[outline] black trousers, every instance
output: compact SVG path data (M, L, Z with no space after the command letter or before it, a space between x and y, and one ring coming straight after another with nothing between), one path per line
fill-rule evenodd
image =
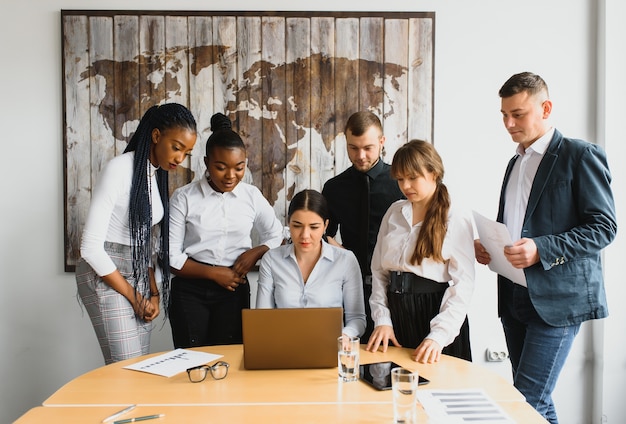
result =
M360 338L361 344L367 344L372 333L374 328L374 323L371 316L371 309L369 301L372 291L371 278L370 280L370 284L365 284L363 285L365 313L366 315L366 328L364 334Z
M403 347L416 348L430 332L430 322L439 312L444 292L418 293L396 293L388 291L388 302L395 335L398 341ZM470 361L472 360L471 352L469 326L467 316L460 329L460 333L451 344L443 348L442 353Z
M241 310L250 307L250 288L248 284L242 284L234 291L228 291L212 280L175 277L172 281L171 288L171 302L169 317L172 333L174 348L184 348L200 346L234 344L242 344L242 327Z

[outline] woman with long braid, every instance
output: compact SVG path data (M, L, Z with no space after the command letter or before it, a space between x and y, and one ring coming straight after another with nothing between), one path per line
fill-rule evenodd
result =
M151 107L144 115L123 154L111 159L102 171L94 190L81 241L81 257L76 266L78 294L89 315L100 345L106 364L142 355L148 353L152 323L159 313L159 297L162 296L166 317L169 300L169 218L168 173L182 163L192 150L197 138L196 122L190 111L180 104L171 103ZM160 292L155 277L155 256L162 275Z
M395 151L390 173L407 199L392 203L383 218L374 251L371 265L373 280L372 294L370 298L371 311L375 327L367 345L367 350L376 351L382 343L384 352L389 343L414 349L413 356L415 361L426 363L438 362L443 353L471 361L471 354L468 322L466 317L474 286L473 228L470 216L451 206L450 196L443 181L444 171L442 160L432 144L419 140L412 140Z

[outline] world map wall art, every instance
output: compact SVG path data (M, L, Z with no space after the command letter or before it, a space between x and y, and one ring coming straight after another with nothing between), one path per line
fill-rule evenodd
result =
M72 272L79 257L80 237L91 198L91 190L105 164L114 156L122 153L145 111L153 105L174 102L186 105L197 119L199 137L190 160L170 175L170 191L204 175L204 150L210 131L210 118L216 111L226 114L246 144L248 153L246 181L256 185L273 206L277 216L284 222L289 201L294 194L305 188L321 190L324 182L349 167L343 130L348 117L358 110L371 110L381 119L386 139L384 160L389 163L398 147L409 140L417 138L433 142L434 33L435 12L320 12L132 11L62 10L63 103L65 271Z

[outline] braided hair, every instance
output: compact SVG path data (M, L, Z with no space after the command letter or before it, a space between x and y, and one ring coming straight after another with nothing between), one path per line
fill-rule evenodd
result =
M171 103L158 106L153 106L146 111L124 152L135 152L129 210L129 221L132 255L132 264L135 290L140 292L143 297L149 299L151 295L148 270L151 262L152 216L148 170L148 165L152 144L152 132L156 128L162 133L168 129L177 128L186 129L194 133L197 131L196 122L192 114L185 106L175 103ZM164 316L167 317L169 308L169 283L170 277L169 254L169 207L168 172L160 168L156 172L156 178L159 191L164 210L164 216L160 224L160 238L157 256L157 262L162 271L161 287Z

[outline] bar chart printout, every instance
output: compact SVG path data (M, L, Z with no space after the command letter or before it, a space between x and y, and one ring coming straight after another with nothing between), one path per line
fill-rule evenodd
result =
M418 398L428 416L436 422L443 424L466 424L470 423L475 424L516 424L482 389L469 389L467 390L418 390Z

